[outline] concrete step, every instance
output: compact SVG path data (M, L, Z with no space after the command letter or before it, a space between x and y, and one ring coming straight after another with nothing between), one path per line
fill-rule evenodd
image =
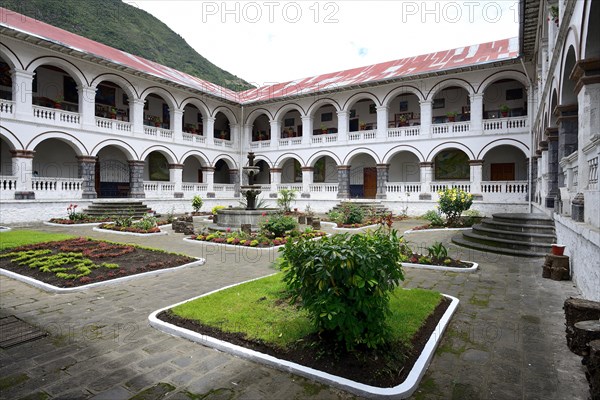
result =
M524 232L544 234L554 235L554 226L548 225L540 225L517 223L510 223L497 221L494 219L486 218L481 221L481 224L485 227L489 229L501 230L505 231L516 232Z
M521 240L505 239L487 236L476 233L473 230L461 232L464 239L472 243L479 243L491 248L500 249L509 249L521 251L529 251L538 254L548 254L551 249L551 243L539 242L525 242Z
M487 252L491 253L500 254L510 255L518 257L543 257L549 253L547 252L539 252L528 250L520 250L508 248L504 248L495 246L489 246L481 243L473 242L467 239L461 234L457 234L451 238L453 243L463 247L474 249L483 252Z
M521 225L526 225L545 226L549 226L554 227L554 221L549 217L543 214L531 213L533 214L523 213L500 213L492 215L494 221L512 224Z
M83 212L91 216L102 217L102 216L109 217L119 217L130 216L136 218L140 218L146 215L151 209L140 201L122 201L114 202L103 201L99 202L94 202Z
M472 227L473 233L483 236L486 236L492 238L505 239L517 241L521 241L531 243L546 243L551 244L556 242L556 238L554 234L553 230L548 233L522 232L518 231L512 231L490 228L490 225L481 224L477 224Z

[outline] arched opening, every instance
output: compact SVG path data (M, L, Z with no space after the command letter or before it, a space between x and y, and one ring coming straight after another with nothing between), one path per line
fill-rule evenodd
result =
M183 163L182 180L185 183L201 183L205 182L203 170L204 165L202 161L199 157L195 156L188 156Z
M409 151L400 151L391 158L389 162L388 178L389 182L420 182L420 164L419 159L416 155Z
M337 163L332 157L328 156L322 156L317 159L314 164L313 177L313 183L337 183Z
M470 120L470 97L467 90L459 86L451 86L441 90L433 97L432 108L432 122L435 124Z
M115 146L108 146L101 149L98 153L96 165L96 192L99 198L121 198L129 196L130 188L130 170L127 156L122 150Z
M145 160L144 171L144 180L155 181L169 181L170 179L169 163L166 157L162 153L157 151L152 151L154 152L149 153Z
M549 124L551 125L548 127L553 127L554 129L557 125L557 112L556 108L558 104L558 98L556 90L554 90L551 98L550 119Z
M525 86L519 81L512 79L500 79L488 86L485 90L483 97L483 119L489 119L527 116L527 92Z
M281 165L282 170L281 175L281 183L283 184L298 183L302 183L302 174L301 165L299 161L290 157L289 159L285 160Z
M375 199L377 192L377 178L376 161L370 154L360 153L352 157L349 163L350 167L350 184L349 189L351 198L364 198Z
M221 159L216 162L215 166L214 177L214 183L227 184L231 183L230 173L230 169L228 165L224 160Z
M336 110L334 106L330 104L325 104L317 109L314 114L314 121L313 135L330 134L338 134L338 119Z
M585 49L585 55L584 59L588 60L596 58L600 58L600 25L596 19L599 14L600 16L600 3L597 1L589 1L590 9L588 18L587 23L587 31Z
M79 112L79 98L78 85L76 81L71 75L61 68L53 65L44 65L36 68L34 72L34 76L32 84L32 99L33 105L49 108L60 109L72 112Z
M301 137L303 132L302 131L302 122L301 115L299 111L294 109L287 112L283 117L282 121L282 125L281 138L283 139L288 138Z
M10 65L0 58L0 100L7 100L12 101L12 83L11 70Z
M576 59L575 52L574 48L571 46L568 51L563 71L562 78L561 103L560 101L561 106L577 104L577 96L575 92L575 82L570 79L571 74L574 68L576 63Z
M467 181L470 180L470 172L469 157L464 151L452 148L440 151L434 158L434 176L436 181L456 181L463 180Z
M35 151L32 165L34 178L57 178L74 179L78 177L78 164L77 155L71 146L62 140L58 139L46 139L38 144L33 151Z
M127 122L130 121L130 100L128 94L122 88L122 87L110 81L102 81L97 85L95 99L95 115L96 117L113 119Z
M269 119L266 114L262 114L257 117L254 121L252 128L252 141L254 142L271 140L271 131Z
M13 176L12 158L11 149L12 149L10 145L4 138L0 138L0 176ZM15 170L14 174L18 173Z
M271 183L271 169L267 162L263 160L260 160L254 164L259 167L259 173L255 175L253 183L261 185L266 185Z
M409 92L405 92L399 94L391 100L389 104L388 125L389 128L395 128L411 126L418 126L421 124L420 111L420 103L419 98L414 94Z
M372 130L376 129L377 125L377 117L376 104L371 98L362 98L349 105L348 119L348 126L349 132Z
M523 151L514 146L508 145L501 145L492 149L486 153L483 159L483 181L526 181L528 168L527 158Z
M193 134L199 135L203 135L203 126L204 126L202 113L200 111L195 105L191 104L187 104L184 108L183 119L183 132Z
M170 129L171 121L170 109L168 104L161 95L154 93L149 93L145 100L144 109L144 125L149 126L157 127L165 129Z
M218 112L215 117L214 128L214 134L213 132L214 137L223 140L231 140L231 135L230 122L227 116L222 112Z

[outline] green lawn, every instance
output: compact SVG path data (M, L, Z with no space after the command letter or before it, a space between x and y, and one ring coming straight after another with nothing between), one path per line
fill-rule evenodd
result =
M0 251L19 246L43 242L56 241L69 239L75 237L75 236L64 234L55 234L36 231L24 230L12 230L10 231L0 233Z
M245 333L249 339L260 340L281 347L294 343L315 331L306 313L290 306L285 294L285 285L281 280L281 273L233 287L173 308L174 314L184 318L198 321L206 325L218 328L223 331ZM393 339L409 345L411 339L441 300L441 293L419 289L406 290L399 287L393 294L391 301L392 315L388 322L393 330Z

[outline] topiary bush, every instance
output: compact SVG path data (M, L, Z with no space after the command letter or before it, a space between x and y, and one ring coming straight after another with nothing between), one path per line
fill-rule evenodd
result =
M449 188L445 190L438 192L439 196L438 205L440 213L444 214L446 216L447 224L450 226L457 224L463 211L467 210L471 207L473 200L473 195L458 188Z
M297 228L298 224L295 218L291 216L286 216L282 214L274 214L265 219L260 222L260 230L263 235L270 237L280 237L285 236L286 232Z
M421 217L429 221L432 226L442 226L444 225L444 221L438 212L434 210L429 210Z
M401 266L403 242L394 230L379 229L368 233L355 235L341 234L325 237L318 241L301 240L292 244L288 242L282 252L282 259L280 266L284 274L283 278L291 295L291 303L299 302L301 308L305 309L321 335L331 338L349 351L360 345L375 348L385 343L389 333L386 318L390 313L389 304L390 294L404 278Z
M198 213L203 205L203 201L200 195L195 195L192 200L192 206L194 210L194 212Z

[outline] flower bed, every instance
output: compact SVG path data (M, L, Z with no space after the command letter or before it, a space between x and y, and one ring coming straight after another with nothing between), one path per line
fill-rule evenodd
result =
M449 257L433 257L420 254L414 253L408 258L408 263L415 265L426 265L443 267L454 268L462 268L467 269L473 267L474 263L451 258Z
M87 238L78 238L65 240L39 243L11 248L0 253L0 268L4 274L45 289L71 288L103 282L138 274L200 263L197 259L182 255L130 245L100 241Z
M109 222L113 219L106 217L86 217L79 219L74 220L67 218L52 218L47 222L51 224L66 225L80 225L99 224Z
M96 231L109 231L123 234L144 235L159 234L166 235L166 232L162 232L158 226L152 227L148 229L141 228L133 226L119 226L115 224L103 224L93 229Z
M254 233L249 234L241 232L225 231L227 232L214 232L207 234L196 235L191 237L192 240L202 241L219 244L225 244L239 246L262 248L269 248L284 245L289 241L299 240L300 238L313 239L327 235L322 231L316 231L309 228L303 232L293 231L287 235L270 238L265 235Z

